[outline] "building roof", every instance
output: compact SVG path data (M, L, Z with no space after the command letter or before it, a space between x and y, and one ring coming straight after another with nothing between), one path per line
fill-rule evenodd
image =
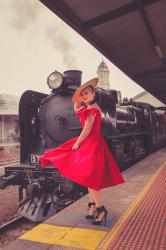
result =
M0 94L0 115L18 115L18 111L19 101L20 97L11 95L3 94L4 93Z
M146 94L148 92L146 91L142 91L142 92L138 94L131 98L134 100L137 98L142 96Z
M47 0L39 0L80 34L94 46L113 63L133 80L161 101L166 104L166 34L165 30L166 16L166 1L162 0L145 0L141 1L137 0L116 0L112 1L108 0L101 1L95 0L88 0L84 1L80 0L63 0L59 1Z
M140 93L133 97L132 98L133 101L137 101L136 102L140 100L141 97L141 100L144 100L144 102L149 103L156 107L160 107L161 106L166 107L166 105L164 104L155 97L148 92L146 91L144 91Z

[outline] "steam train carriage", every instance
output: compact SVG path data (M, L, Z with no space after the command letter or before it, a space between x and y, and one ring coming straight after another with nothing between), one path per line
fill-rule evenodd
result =
M61 144L73 137L78 136L81 131L81 126L79 120L74 111L71 99L74 92L81 84L81 71L71 70L66 71L62 74L56 71L49 75L47 82L52 91L50 95L29 90L23 93L20 100L19 107L20 133L20 160L21 164L17 167L9 167L5 169L5 176L1 178L0 185L2 189L9 184L19 185L20 213L33 221L41 221L47 218L63 207L69 204L81 196L85 194L87 190L83 187L70 181L60 174L52 165L43 170L39 165L35 163L35 154L41 154L45 151ZM105 90L97 87L96 92L96 100L102 111L102 125L101 132L108 144L121 171L151 152L166 143L166 126L163 119L162 109L157 112L154 107L149 104L130 101L131 102L121 102L117 90ZM22 195L25 188L27 195Z

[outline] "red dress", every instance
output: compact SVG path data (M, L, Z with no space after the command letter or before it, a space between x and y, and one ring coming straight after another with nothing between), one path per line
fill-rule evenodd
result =
M50 164L54 165L58 169L61 174L65 176L69 179L75 182L92 189L99 190L107 187L112 186L123 183L124 180L120 172L116 163L113 158L111 151L109 149L107 144L104 139L100 134L101 120L101 116L100 111L96 108L92 108L88 109L84 107L76 113L80 119L82 127L84 127L84 123L87 117L91 113L92 115L96 114L90 133L84 140L80 145L78 149L72 150L72 147L76 141L78 137L73 138L67 141L61 145L55 148L51 149L47 151L40 157L40 161L43 168Z

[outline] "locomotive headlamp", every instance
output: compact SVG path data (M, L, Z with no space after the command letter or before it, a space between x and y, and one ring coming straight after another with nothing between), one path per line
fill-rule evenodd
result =
M49 87L49 88L53 89L57 89L62 84L63 80L63 76L60 72L56 71L54 72L53 72L49 75L47 79L47 83Z

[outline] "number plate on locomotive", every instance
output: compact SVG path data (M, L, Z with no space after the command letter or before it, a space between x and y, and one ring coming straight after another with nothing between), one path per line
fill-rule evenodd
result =
M30 165L33 165L39 163L39 156L32 154L30 154L29 161L30 161Z

